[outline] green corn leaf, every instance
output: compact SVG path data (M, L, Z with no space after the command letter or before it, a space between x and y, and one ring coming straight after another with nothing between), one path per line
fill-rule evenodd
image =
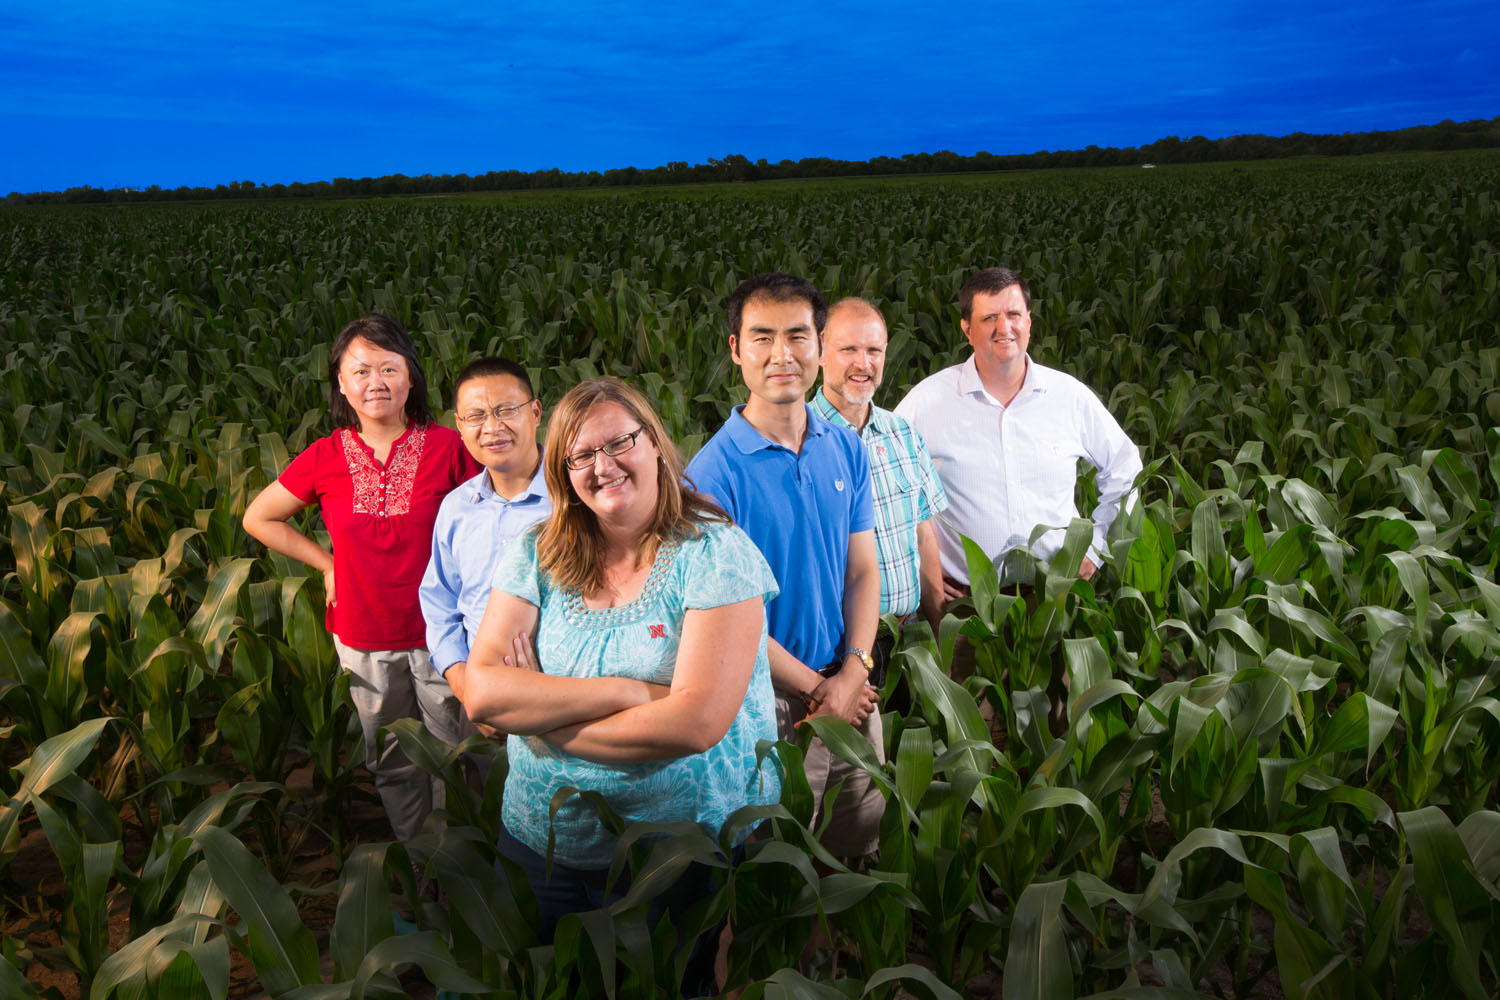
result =
M914 989L917 994L935 1000L959 1000L960 995L939 980L931 970L917 964L906 964L879 970L865 982L863 995L869 995L889 983L902 983L906 993Z
M334 975L341 980L352 977L374 944L393 933L391 897L385 873L386 845L359 845L345 862L340 874L338 903L329 943L334 963ZM466 918L473 915L465 909Z
M374 944L359 968L348 992L349 1000L361 1000L378 975L408 963L419 965L428 981L441 990L468 993L487 993L490 987L471 976L455 961L451 953L434 932L424 931L414 934L389 937Z
M181 947L180 942L193 939L203 932L200 928L207 928L218 922L199 913L179 916L146 932L125 944L101 965L90 986L89 1000L104 1000L121 987L133 980L140 980L144 984L146 966L153 953L166 942L173 942L173 947ZM211 993L215 1000L222 1000L227 993L227 980L224 993Z
M205 990L211 1000L223 1000L227 997L230 979L230 959L227 939L221 937L195 944L161 945L153 952L146 979L158 981L158 995L165 997L187 997L201 995ZM175 953L165 965L160 964L174 949Z
M487 951L518 959L536 943L537 925L534 904L513 895L510 881L494 868L475 845L459 837L456 831L447 830L433 859L439 880L447 894L453 918L464 923ZM369 922L367 934L382 915L379 899L361 897L351 915L352 920ZM357 957L368 947L356 937L345 951L347 961ZM384 914L389 925L388 910Z
M0 598L0 676L12 678L27 690L36 690L46 684L47 667L32 645L16 609L7 602Z
M1275 922L1275 956L1287 997L1302 1000L1310 996L1308 989L1318 972L1338 956L1323 938L1312 932L1293 915L1282 880L1273 873L1247 866L1244 874L1246 890L1256 903L1270 912Z
M999 595L999 576L994 563L979 545L966 537L960 536L964 547L972 599L977 613L986 626L994 628L996 599Z
M211 577L202 603L187 625L188 635L202 646L209 663L217 668L229 637L238 625L237 610L239 600L254 561L247 557L232 560L220 567Z
M285 993L300 985L316 983L319 979L317 949L312 934L301 921L290 898L239 840L221 828L210 826L197 831L195 842L201 848L216 885L226 901L242 918L247 936L246 953L266 989L273 994Z
M30 759L21 765L24 775L15 795L0 807L0 845L6 844L19 821L24 807L33 797L41 795L56 783L73 774L93 749L103 729L111 720L102 718L85 721L66 733L50 738L37 747Z
M944 724L947 738L951 744L964 739L988 744L990 737L988 727L983 720L973 696L960 685L951 680L937 665L928 649L918 647L905 650L907 665L916 669L908 670L908 676L915 685L920 696ZM977 769L988 771L986 763L976 753L970 756L971 765Z
M1500 883L1500 812L1484 810L1470 814L1459 824L1458 832L1473 866L1482 878L1493 884Z
M1480 941L1488 919L1488 895L1481 886L1461 837L1440 809L1431 806L1399 814L1400 825L1410 844L1415 886L1435 926L1447 945L1450 969L1458 985L1471 1000L1480 1000L1487 995L1480 976Z
M1108 656L1103 645L1097 637L1089 636L1077 639L1067 638L1063 640L1063 650L1068 669L1071 690L1081 692L1091 688L1111 678L1112 673Z
M909 820L915 821L917 808L925 795L934 775L934 757L931 731L924 727L914 726L901 730L899 747L895 760L895 782L896 800L902 804Z
M1074 995L1072 972L1061 917L1061 911L1067 884L1064 879L1046 882L1034 882L1024 889L1017 903L1006 960L1003 997L1007 1000L1070 1000Z
M794 969L781 968L761 981L749 986L742 995L743 1000L849 1000L845 993L831 986L810 980Z

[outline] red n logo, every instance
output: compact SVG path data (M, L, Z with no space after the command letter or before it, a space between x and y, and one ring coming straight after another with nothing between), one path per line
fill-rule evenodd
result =
M655 624L649 626L650 637L656 639L665 638L665 624Z

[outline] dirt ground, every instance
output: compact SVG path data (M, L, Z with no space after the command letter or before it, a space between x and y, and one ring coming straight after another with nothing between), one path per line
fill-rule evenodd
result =
M10 883L36 887L36 892L23 899L6 898L0 920L0 934L9 941L19 941L36 956L24 972L29 981L45 989L51 988L64 1000L82 1000L78 975L53 967L66 965L58 936L52 928L57 916L33 911L39 897L59 893L63 876L42 830L31 829L5 874ZM333 884L337 878L337 868L327 840L313 833L299 845L284 881L315 887ZM371 785L364 783L349 813L350 843L388 841L392 836L388 821ZM332 894L301 896L298 908L304 922L313 933L330 975L333 969L328 954L328 939L336 909L336 897ZM252 964L231 947L230 1000L258 1000L263 997ZM112 952L128 942L130 899L118 888L109 903L109 947ZM141 857L146 848L138 833L140 827L126 811L126 857ZM311 769L304 768L290 775L287 784L293 796L304 797L311 793ZM408 992L419 999L434 993L418 976L408 984Z

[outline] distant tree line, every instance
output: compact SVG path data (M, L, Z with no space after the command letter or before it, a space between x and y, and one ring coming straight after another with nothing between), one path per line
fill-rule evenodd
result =
M248 180L208 187L97 188L85 185L59 192L11 193L4 199L7 204L117 203L219 199L262 199L436 194L538 189L566 189L809 178L926 174L1255 160L1311 155L1340 156L1384 152L1453 150L1500 146L1500 117L1457 123L1451 121L1396 130L1338 134L1238 135L1216 139L1167 137L1145 146L1120 148L1089 145L1083 149L1000 155L980 151L968 157L949 151L876 157L861 161L814 157L773 163L736 154L698 164L675 161L653 168L628 167L586 172L502 170L476 174L364 177L302 183L260 185Z

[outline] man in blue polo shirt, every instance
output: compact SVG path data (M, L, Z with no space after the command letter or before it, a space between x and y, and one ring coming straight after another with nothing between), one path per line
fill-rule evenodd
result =
M883 743L875 691L868 683L880 596L869 466L859 438L812 413L804 400L818 373L819 338L827 311L822 295L808 281L781 273L761 274L742 283L728 302L730 358L739 366L751 395L687 466L695 487L717 500L758 545L777 578L781 594L768 605L769 653L782 737L791 738L793 725L807 712L835 714L861 729L881 756ZM823 792L843 781L823 843L833 854L850 857L875 851L884 799L866 774L814 741L804 763L818 803L817 826L824 813Z
M455 387L455 413L458 430L471 455L485 468L478 475L457 487L443 500L434 527L431 558L419 591L429 650L437 676L415 686L425 727L453 747L476 731L443 676L454 663L465 662L485 609L496 564L509 545L550 514L551 506L544 480L537 434L543 412L524 367L505 359L489 357L474 361L459 374Z

